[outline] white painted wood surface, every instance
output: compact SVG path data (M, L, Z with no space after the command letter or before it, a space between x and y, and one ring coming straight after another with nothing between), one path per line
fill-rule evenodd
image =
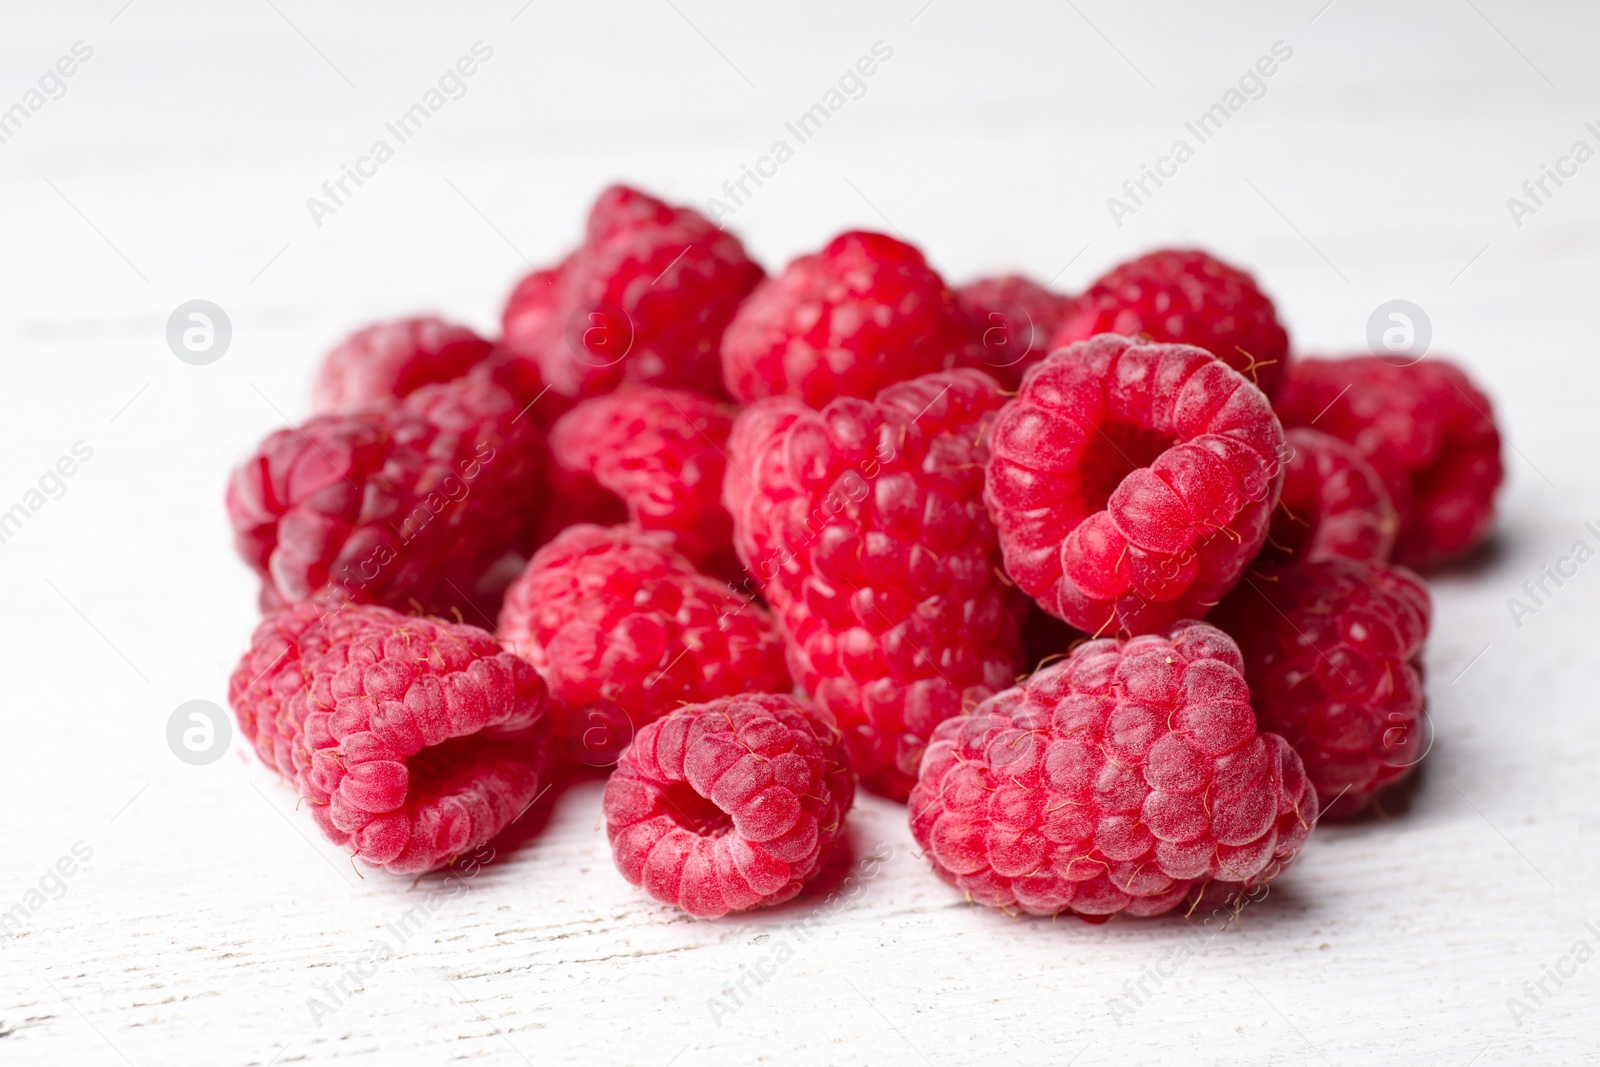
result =
M0 548L5 741L0 747L0 914L27 912L22 934L0 942L0 1061L6 1064L615 1063L1558 1064L1598 1062L1600 965L1569 954L1600 922L1595 629L1600 563L1587 564L1518 628L1505 602L1600 519L1597 443L1600 162L1586 162L1517 226L1505 202L1600 120L1593 5L1490 0L1189 5L887 3L760 6L690 0L627 5L199 2L98 0L82 4L8 3L0 13L0 109L16 101L81 40L93 55L1 145L0 511L19 501L80 440L93 454ZM1438 350L1458 355L1493 393L1510 469L1495 551L1476 567L1438 577L1428 687L1438 737L1420 784L1386 821L1320 829L1276 892L1215 937L1180 922L1022 922L964 905L926 871L897 807L867 798L851 817L857 849L890 857L844 897L721 922L690 922L625 885L608 860L593 783L559 797L547 829L458 886L357 873L240 745L208 767L182 764L166 747L167 717L184 700L216 700L254 621L252 580L231 553L220 497L226 473L263 433L302 414L314 360L341 333L377 317L430 308L488 329L513 278L572 243L589 197L615 177L694 203L716 195L880 40L893 55L730 221L771 267L848 226L898 227L954 279L1015 267L1075 289L1120 258L1160 243L1199 242L1260 272L1303 352L1359 349L1372 308L1401 296L1428 310ZM465 87L318 228L305 204L480 40L494 50ZM1119 229L1105 204L1280 40L1293 57ZM222 360L200 368L175 360L162 335L172 309L197 297L225 307L235 336ZM1507 1004L1543 978L1549 996L1520 1021Z

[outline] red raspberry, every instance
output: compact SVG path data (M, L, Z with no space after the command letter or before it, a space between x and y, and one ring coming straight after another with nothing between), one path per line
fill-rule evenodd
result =
M1294 428L1285 432L1289 454L1278 508L1273 515L1266 546L1257 560L1258 565L1339 557L1384 560L1391 554L1399 521L1382 479L1354 447L1330 435L1306 428Z
M615 863L626 878L656 899L709 918L790 900L822 869L832 844L841 836L854 793L853 777L834 725L789 695L748 694L685 707L643 728L624 754L605 791L603 807Z
M298 790L327 837L367 863L401 874L432 870L494 838L538 797L547 742L543 730L545 686L533 668L505 650L483 629L366 606L326 607L304 604L265 617L231 678L228 695L244 734L262 759Z
M1365 808L1376 792L1406 776L1425 754L1427 743L1420 655L1430 624L1431 602L1422 580L1406 569L1378 563L1332 557L1251 575L1216 611L1218 622L1240 642L1254 705L1264 728L1282 733L1300 754L1326 813L1344 817Z
M1024 277L1007 275L976 280L957 289L958 300L973 322L972 330L977 342L971 349L976 358L969 358L968 364L991 374L1008 389L1016 390L1026 369L1046 356L1051 350L1051 340L1071 301Z
M721 581L697 573L687 559L670 550L670 538L661 533L580 525L569 528L537 552L524 573L509 589L500 616L500 631L507 644L540 670L551 687L553 728L568 758L594 767L613 764L636 730L683 703L697 703L742 692L790 690L782 637L770 615Z
M313 390L313 408L317 413L336 414L352 412L379 402L406 396L424 385L450 381L462 376L491 353L494 346L469 329L434 318L413 318L371 325L349 336L326 355Z
M791 395L818 409L837 396L870 398L888 384L953 366L974 338L952 292L915 247L881 234L849 231L833 239L820 253L802 256L762 284L739 309L722 340L722 367L728 389L745 403L768 396Z
M1274 307L1249 275L1198 250L1160 250L1119 265L1095 282L1066 312L1051 347L1058 347L1108 332L1164 343L1178 343L1202 347L1245 375L1271 398L1281 381L1289 360L1288 335L1276 318Z
M1011 684L1020 663L1020 620L1026 604L1000 575L995 534L981 499L984 430L1003 398L992 378L965 368L926 376L883 389L874 402L840 397L818 413L793 398L764 399L743 412L735 425L725 496L735 521L735 548L775 609L790 640L790 669L799 684L841 724L856 769L870 788L899 799L909 791L924 742L936 724Z
M1166 635L1091 641L970 714L941 723L928 747L910 803L911 828L939 875L982 905L1040 915L1071 914L1095 923L1118 913L1151 917L1202 897L1217 904L1267 884L1293 860L1317 818L1317 800L1297 755L1280 736L1257 732L1238 650L1224 633L1204 623L1183 622Z
M1283 431L1261 392L1204 350L1182 345L1141 344L1115 335L1102 335L1054 353L1028 372L1019 395L1005 406L994 424L986 490L1010 576L1046 610L1086 632L1130 634L1160 631L1181 618L1202 616L1230 588L1263 544L1282 479Z
M737 306L764 275L736 239L690 208L674 208L639 191L615 185L603 192L591 210L585 243L558 268L528 276L515 290L503 316L506 343L538 360L544 380L560 398L579 398L608 392L624 381L683 386L711 395L724 395L718 352L721 337Z
M263 577L263 602L272 607L323 597L445 613L493 592L478 585L506 553L530 551L544 464L544 437L503 389L474 374L450 383L425 386L401 400L351 414L316 416L300 427L276 431L232 474L226 503L239 552Z
M638 528L672 533L676 549L697 563L731 551L732 522L720 499L727 460L724 451L732 422L732 409L689 391L648 387L629 389L584 401L554 424L550 436L555 494L559 501L574 501L568 512L575 518L624 503L628 520Z
M1394 366L1375 356L1339 360L1309 359L1295 363L1275 403L1286 426L1311 426L1353 444L1385 480L1401 522L1393 558L1411 567L1432 564L1469 551L1485 537L1494 522L1494 494L1503 479L1499 436L1488 399L1455 364L1431 358L1410 366Z

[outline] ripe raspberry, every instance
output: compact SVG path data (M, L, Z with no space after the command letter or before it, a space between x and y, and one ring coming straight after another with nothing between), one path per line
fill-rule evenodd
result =
M998 528L1008 574L1046 610L1090 634L1156 632L1183 618L1202 616L1232 586L1264 541L1282 480L1283 431L1261 392L1210 353L1188 346L1137 343L1115 335L1102 335L1054 353L1028 372L1019 395L1004 406L994 425L985 496Z
M553 464L553 493L559 502L572 502L566 513L575 518L616 507L618 497L630 522L638 528L672 533L676 549L696 563L731 552L732 520L720 502L726 462L724 450L732 423L732 409L692 392L643 386L583 401L554 425L549 438Z
M796 396L817 409L838 396L869 398L889 384L953 366L973 340L970 324L952 292L915 247L881 234L849 231L833 239L820 253L802 256L758 287L737 313L722 340L722 368L728 388L741 402L782 395Z
M1236 638L1242 650L1253 702L1264 728L1281 733L1300 754L1327 815L1349 816L1365 808L1376 792L1406 776L1425 754L1427 743L1420 655L1429 627L1432 604L1423 582L1410 571L1376 562L1332 557L1252 574L1217 610L1218 623Z
M1385 480L1401 522L1393 559L1410 566L1429 565L1469 551L1486 536L1494 520L1493 496L1503 477L1499 434L1493 422L1489 400L1455 364L1431 358L1410 366L1394 366L1375 356L1337 360L1311 359L1298 362L1286 379L1275 404L1286 426L1311 426L1353 444Z
M670 549L670 537L662 533L580 525L569 528L537 552L526 570L509 589L500 616L500 631L507 644L541 671L551 688L551 712L556 736L567 758L591 766L611 765L636 731L684 702L697 703L742 692L789 691L782 636L768 613L722 582L696 572L690 562Z
M371 325L349 336L326 355L313 390L313 411L326 414L349 413L379 402L406 396L424 385L450 381L463 375L490 354L494 346L469 329L434 318L413 318Z
M983 433L1003 398L992 378L964 369L930 375L884 388L875 402L843 397L814 412L795 398L772 398L754 404L736 420L724 496L735 520L735 546L751 575L760 581L790 640L790 670L799 684L840 723L856 769L870 788L897 799L907 795L922 748L934 725L1013 683L1020 661L1020 622L1026 603L1000 575L995 534L981 500Z
M1006 389L1015 390L1027 368L1045 357L1051 350L1051 340L1070 303L1068 299L1024 277L1008 275L975 280L957 289L958 301L973 322L972 331L977 340L966 364L992 374Z
M967 715L940 724L927 750L910 802L911 828L939 875L982 905L1040 915L1071 914L1095 923L1118 913L1152 917L1199 898L1220 903L1268 883L1292 861L1315 823L1318 803L1297 755L1280 736L1257 732L1238 650L1224 633L1205 623L1182 622L1165 636L1094 640Z
M608 392L624 381L680 386L716 396L724 394L718 351L721 337L738 304L764 276L760 267L749 258L739 241L690 208L675 208L630 187L613 186L602 193L590 212L585 243L558 268L528 276L515 290L503 316L506 344L537 359L543 379L559 397L580 398Z
M1107 332L1164 343L1180 343L1204 348L1246 376L1271 398L1281 381L1289 360L1288 335L1276 318L1274 307L1249 275L1198 250L1160 250L1119 265L1095 282L1065 313L1051 347L1059 347Z
M831 846L840 837L854 794L853 777L835 726L791 696L749 694L684 707L642 729L622 757L605 790L603 807L615 863L624 876L654 897L697 916L711 917L789 901L821 870Z
M1399 521L1382 479L1354 447L1329 435L1305 427L1285 431L1289 454L1278 510L1274 511L1267 541L1256 566L1337 557L1386 560L1391 553Z
M265 617L229 682L229 698L242 730L263 761L298 789L326 836L369 864L400 874L432 870L492 839L536 799L543 776L545 685L533 668L502 648L492 635L475 627L400 614L381 607L300 605Z
M351 414L316 416L298 428L275 431L231 477L226 504L240 554L262 575L264 604L280 606L315 599L350 600L445 614L491 592L478 585L505 554L530 550L544 466L543 436L506 392L475 373L453 382L422 387L407 397Z

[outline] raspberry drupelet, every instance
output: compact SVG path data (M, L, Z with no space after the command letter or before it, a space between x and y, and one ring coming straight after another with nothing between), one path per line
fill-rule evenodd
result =
M1025 277L1013 275L977 279L957 289L958 302L972 320L975 341L966 364L990 373L1007 389L1015 390L1028 367L1041 360L1051 351L1051 341L1070 304L1070 300Z
M242 730L262 760L297 789L324 834L365 862L400 874L437 869L496 836L538 797L544 778L548 742L544 729L545 685L535 670L481 629L371 606L302 604L264 617L229 683L229 698Z
M1220 906L1271 881L1293 860L1317 819L1317 798L1295 752L1282 737L1257 731L1238 649L1224 633L1205 623L1182 622L1166 634L1091 641L971 713L939 724L929 745L910 802L911 829L939 875L981 905L1039 915L1071 914L1095 923L1117 914L1151 916L1203 901Z
M610 766L640 728L678 706L744 692L782 692L790 689L782 637L769 613L720 580L698 573L662 533L577 524L540 549L508 591L498 624L504 641L542 672L550 687L553 731L563 757L590 766Z
M1344 817L1365 809L1379 791L1407 776L1427 752L1428 740L1420 657L1431 619L1431 600L1422 579L1402 567L1334 557L1251 573L1217 610L1215 621L1236 639L1242 651L1254 705L1263 727L1280 733L1297 749L1328 816Z
M889 384L955 366L967 353L974 339L972 324L949 287L913 246L882 234L854 231L837 236L822 251L795 259L781 273L763 282L739 309L723 338L721 356L726 387L742 402L787 394L819 409L836 397L871 398Z
M1272 398L1289 363L1289 340L1270 299L1263 294L1251 276L1199 250L1159 250L1114 267L1068 306L1052 341L1056 348L1105 332L1165 343L1187 344L1206 349L1244 375Z
M642 729L622 757L605 790L603 804L607 833L617 866L630 883L643 887L652 897L698 916L711 917L777 904L793 898L821 872L853 802L855 781L833 722L789 695L747 694L684 707Z
M1408 566L1421 567L1443 562L1468 552L1486 538L1494 520L1494 496L1503 478L1500 436L1492 418L1490 402L1461 369L1446 360L1430 358L1408 365L1394 365L1375 355L1345 359L1304 359L1294 365L1275 402L1285 426L1310 426L1353 444L1384 480L1399 516L1400 526L1393 559Z
M741 413L733 432L725 498L734 517L736 548L785 628L793 678L838 721L864 785L900 800L911 786L922 747L935 724L1011 684L1020 665L1023 599L1001 574L995 532L981 500L985 430L1003 398L991 377L964 369L925 376L885 388L873 402L843 397L814 412L794 397L762 400Z
M1289 455L1278 507L1273 515L1266 546L1256 561L1257 567L1277 563L1334 557L1386 560L1391 554L1400 521L1381 478L1354 447L1327 434L1303 427L1285 431Z
M328 353L320 368L313 392L313 409L320 414L343 414L406 396L425 385L451 381L464 375L493 352L493 345L467 328L428 316L375 324L352 334Z
M1157 632L1181 618L1202 617L1235 582L1264 542L1283 478L1284 434L1264 395L1235 371L1204 350L1182 345L1144 344L1108 333L1055 352L1027 373L1019 394L1002 408L993 425L985 497L999 532L1007 574L1047 611L1091 635Z

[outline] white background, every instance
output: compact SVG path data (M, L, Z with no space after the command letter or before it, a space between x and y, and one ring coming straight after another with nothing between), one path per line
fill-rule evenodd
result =
M0 510L16 502L80 439L94 455L1 550L0 912L17 905L79 840L94 854L0 951L0 1062L95 1064L562 1062L676 1063L1483 1064L1597 1063L1600 962L1588 961L1519 1026L1506 1004L1598 924L1596 642L1600 563L1590 563L1518 629L1505 602L1600 519L1596 426L1600 161L1591 162L1518 227L1505 202L1600 119L1600 10L1578 2L1310 0L1248 4L838 3L785 6L657 0L633 5L502 2L315 4L305 0L8 2L0 13L0 109L81 39L94 56L0 151ZM211 766L185 766L166 747L166 719L185 700L225 701L225 680L255 621L253 579L232 554L221 499L227 473L268 430L303 416L314 363L342 333L379 317L434 310L490 331L514 278L573 244L592 195L621 178L678 201L703 204L880 39L893 58L729 223L770 269L847 227L898 228L953 280L1018 268L1073 292L1121 258L1161 244L1196 242L1259 273L1303 353L1358 351L1373 307L1403 296L1432 317L1435 350L1457 356L1493 395L1509 470L1493 552L1434 583L1438 617L1425 659L1437 741L1418 787L1383 820L1321 829L1269 898L1209 941L1179 921L1022 921L967 906L925 869L896 806L866 798L851 817L856 848L894 853L854 899L714 922L691 921L629 887L610 865L593 785L560 796L545 834L502 854L318 1026L308 1006L431 886L355 870L240 744ZM1149 204L1115 227L1104 203L1279 40L1294 56ZM305 204L481 38L495 53L454 100L319 229ZM184 365L165 346L168 313L193 297L218 302L233 320L233 346L212 366ZM715 1019L707 1001L786 944L793 955L738 1010ZM1113 1009L1126 984L1193 951L1132 1013ZM820 923L804 944L791 926L821 906Z

